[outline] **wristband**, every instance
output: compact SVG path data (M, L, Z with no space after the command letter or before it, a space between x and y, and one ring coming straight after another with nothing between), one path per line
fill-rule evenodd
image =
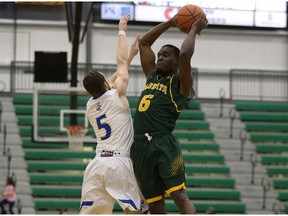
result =
M124 30L119 30L119 36L122 35L124 35L125 37L126 33Z

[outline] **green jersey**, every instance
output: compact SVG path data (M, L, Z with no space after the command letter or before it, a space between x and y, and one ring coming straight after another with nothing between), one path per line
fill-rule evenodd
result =
M139 100L138 107L135 114L134 121L134 131L135 135L155 132L160 131L173 131L177 119L180 113L180 111L191 98L187 98L180 95L179 88L179 74L174 74L161 77L157 72L153 72L147 81Z

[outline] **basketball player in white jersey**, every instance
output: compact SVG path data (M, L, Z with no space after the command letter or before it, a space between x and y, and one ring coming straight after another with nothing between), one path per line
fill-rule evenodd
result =
M130 15L124 15L119 22L119 32L117 54L117 71L111 76L111 83L109 83L101 72L94 70L88 73L83 80L83 84L86 90L92 97L88 100L86 108L90 124L93 126L97 138L96 156L88 165L85 171L83 181L80 214L112 214L115 202L117 202L126 213L142 213L141 202L143 203L133 170L132 160L130 158L130 150L133 140L133 124L128 101L126 95L126 91L129 79L128 68L133 58L138 52L138 48L137 43L139 36L137 36L128 55L128 51L126 37L127 23L130 18Z

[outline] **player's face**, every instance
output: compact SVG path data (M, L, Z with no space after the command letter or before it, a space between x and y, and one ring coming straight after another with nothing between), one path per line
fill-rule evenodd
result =
M162 47L158 53L157 56L157 61L156 68L161 71L162 71L163 74L166 74L177 71L178 67L178 58L176 58L174 54L172 49L168 47Z

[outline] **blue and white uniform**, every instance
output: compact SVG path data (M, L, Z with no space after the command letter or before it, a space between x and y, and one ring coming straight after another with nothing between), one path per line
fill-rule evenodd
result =
M88 165L85 171L83 181L80 214L111 214L116 200L123 210L128 209L131 211L137 211L141 210L141 196L138 188L136 179L134 175L132 161L130 157L130 148L132 144L134 134L131 114L129 108L125 108L120 100L116 89L108 90L98 97L89 99L86 106L88 119L90 123L93 127L97 138L96 156Z

